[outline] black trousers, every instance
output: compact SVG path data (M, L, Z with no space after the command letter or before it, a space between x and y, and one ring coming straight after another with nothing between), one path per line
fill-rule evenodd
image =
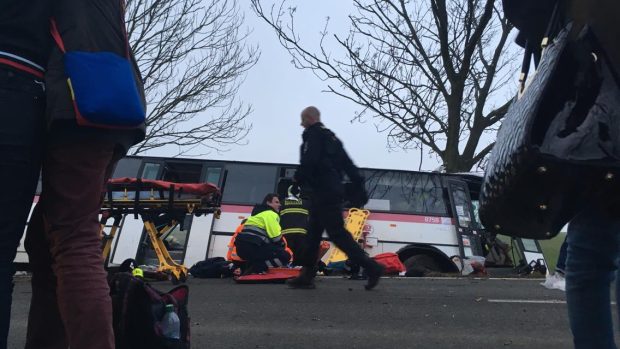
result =
M235 245L237 249L237 254L248 263L248 267L251 268L252 273L258 273L267 271L268 267L280 267L285 266L289 263L291 256L282 246L275 244L268 243L258 244L236 238Z
M7 347L7 338L10 320L14 269L13 263L19 243L24 231L29 211L32 205L40 170L43 145L45 98L43 85L41 81L28 74L15 71L0 65L0 182L2 186L0 197L0 349Z
M290 233L284 235L288 246L293 253L293 259L292 264L297 266L297 265L301 266L300 259L306 246L307 234L299 233Z
M306 241L306 247L299 260L298 260L303 267L314 268L317 263L319 250L323 232L326 231L331 241L341 250L346 253L350 260L362 266L366 266L370 263L370 259L348 231L344 228L343 207L337 201L326 199L318 198L313 198L310 212L308 233Z

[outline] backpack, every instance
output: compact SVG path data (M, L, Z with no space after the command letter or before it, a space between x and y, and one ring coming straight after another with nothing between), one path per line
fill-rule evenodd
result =
M209 258L203 261L195 263L189 270L190 274L195 277L200 278L214 278L231 277L233 274L233 268L231 268L231 262L227 261L222 257L216 257L212 258Z
M190 320L187 309L189 290L186 285L179 286L166 293L161 292L142 280L137 278L126 272L121 272L111 276L109 282L113 311L113 325L115 336L115 349L133 349L138 348L161 349L188 349L190 345ZM173 304L180 321L180 339L172 339L163 337L159 321L163 318L166 304Z

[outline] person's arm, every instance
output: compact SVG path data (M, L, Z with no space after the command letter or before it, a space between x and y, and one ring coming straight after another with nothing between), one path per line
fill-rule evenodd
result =
M302 146L300 162L300 166L294 177L296 184L301 185L308 183L310 180L314 171L318 166L321 159L322 144L321 133L314 130L307 133L306 138Z
M264 219L265 229L270 239L275 243L281 242L282 237L281 232L280 219L278 214L272 211L269 211L265 214Z

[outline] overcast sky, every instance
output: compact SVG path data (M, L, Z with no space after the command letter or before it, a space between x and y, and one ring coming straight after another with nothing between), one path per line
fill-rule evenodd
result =
M240 5L246 14L246 24L252 32L248 44L259 44L261 55L258 64L250 70L240 90L239 99L253 106L253 112L249 119L253 126L245 146L233 146L229 151L222 153L210 153L202 158L246 161L298 163L302 129L299 125L299 114L304 107L314 105L321 110L323 122L339 136L356 164L363 167L412 170L417 170L420 164L420 151L387 150L386 133L378 133L375 124L376 120L368 118L365 123L351 122L356 112L362 108L342 98L322 91L326 88L327 82L321 81L310 70L298 70L293 66L289 53L280 45L273 30L251 10L249 1L239 1ZM318 0L308 1L292 1L297 6L296 25L302 40L312 45L318 45L319 31L323 29L326 17L330 17L330 32L346 35L349 25L348 15L354 11L351 1ZM425 155L422 170L434 170L440 164L434 156ZM265 0L263 5L266 10L270 7L271 0ZM336 52L340 49L333 43L330 47ZM170 155L155 152L150 155Z

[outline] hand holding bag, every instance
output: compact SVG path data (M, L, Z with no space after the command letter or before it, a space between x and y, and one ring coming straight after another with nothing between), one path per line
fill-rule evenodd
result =
M607 58L589 28L585 27L576 40L569 39L571 24L566 25L550 42L553 26L558 23L556 10L543 43L543 56L537 71L526 88L525 82L529 68L531 46L527 47L521 78L521 89L508 111L497 136L497 140L486 169L480 200L480 219L490 232L526 238L543 239L554 237L568 221L587 205L606 205L620 195L620 115L620 94L618 82L609 65Z

